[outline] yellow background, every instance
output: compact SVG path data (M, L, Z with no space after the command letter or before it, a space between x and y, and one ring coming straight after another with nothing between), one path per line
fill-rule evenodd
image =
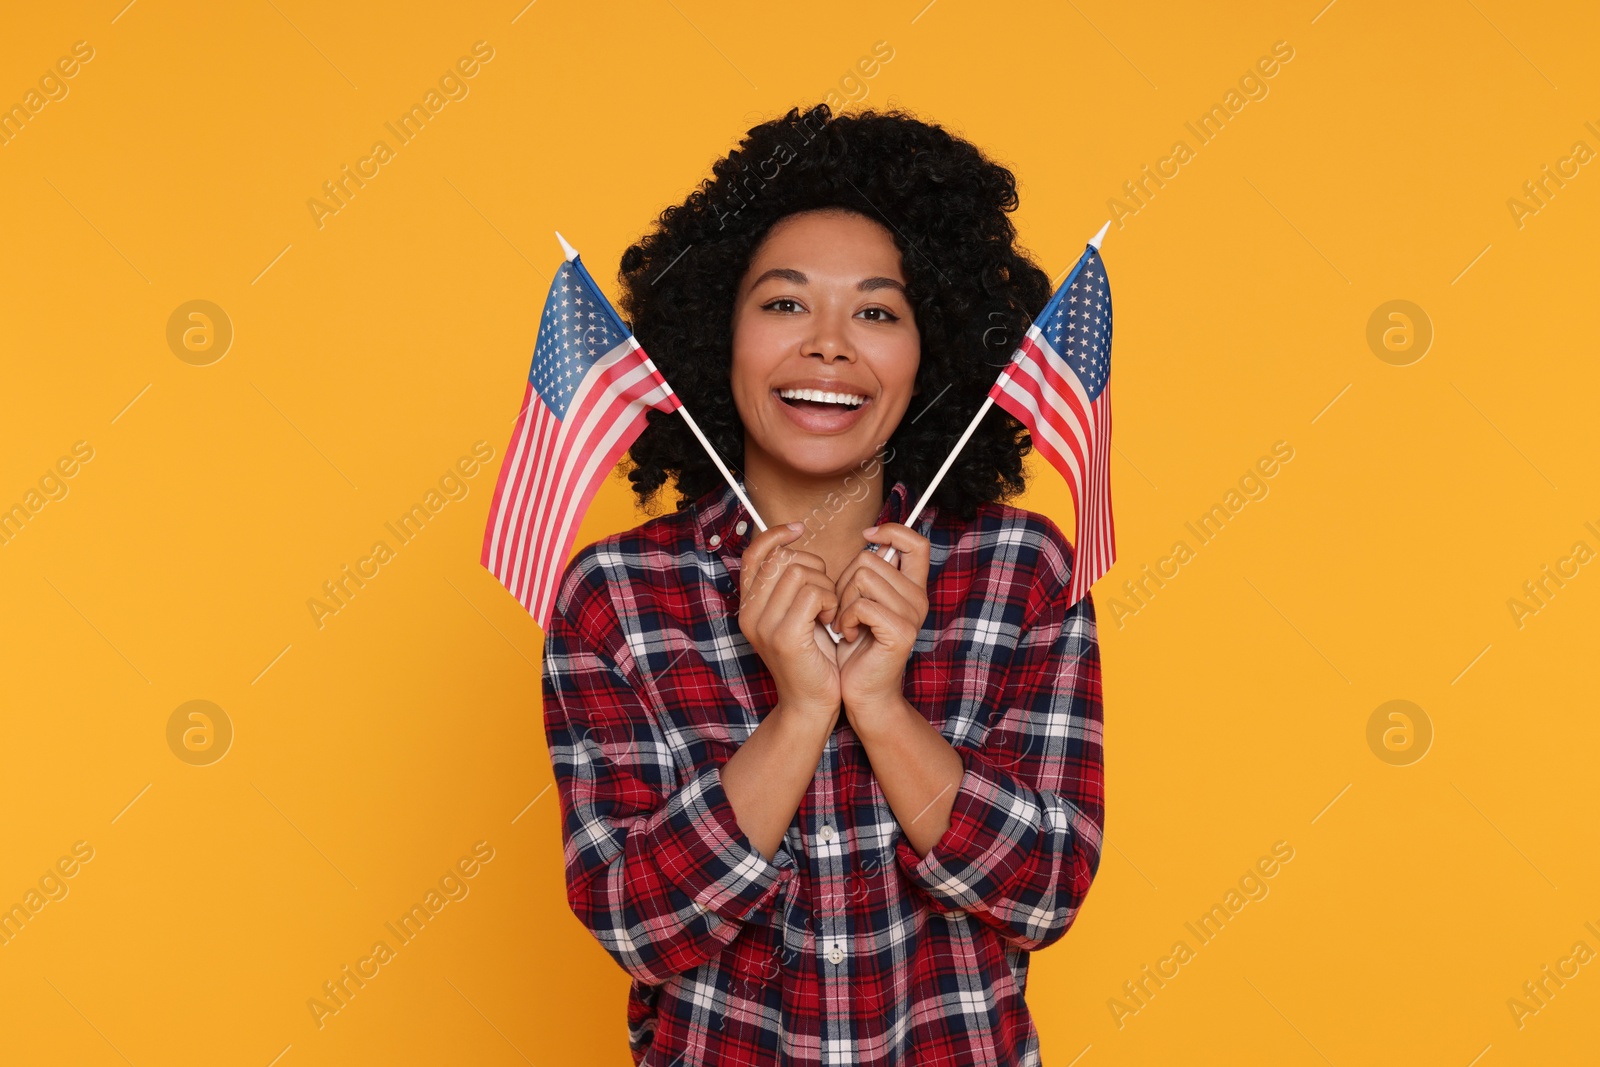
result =
M1108 841L1099 877L1070 936L1035 958L1029 992L1047 1063L1554 1064L1591 1062L1600 1032L1600 962L1590 962L1519 1028L1506 1002L1583 942L1600 952L1594 719L1600 566L1591 563L1519 627L1506 602L1600 527L1593 308L1600 178L1590 162L1520 228L1506 202L1600 127L1597 20L1591 5L1292 3L1128 8L1098 0L1010 8L953 0L763 8L702 2L367 5L111 1L10 9L0 36L0 104L20 99L80 39L95 55L0 153L6 255L0 258L0 507L18 503L80 439L95 455L0 553L4 740L0 748L0 906L21 899L78 840L95 855L0 953L0 1061L90 1064L625 1063L625 977L566 909L554 789L539 713L540 629L476 561L488 503L522 389L560 227L613 296L617 256L750 125L827 95L909 107L974 140L1020 176L1022 238L1054 277L1067 268L1125 183L1186 139L1195 157L1104 242L1116 302L1114 486L1120 561L1096 589L1105 675ZM495 850L469 887L320 1029L306 1005L479 840ZM319 229L307 204L480 39L495 54L421 133ZM342 609L318 628L306 605L482 439L496 458ZM1295 457L1136 614L1110 604L1280 440ZM219 763L188 766L167 745L168 718L196 698L222 707L236 734ZM223 359L193 367L167 346L168 317L196 298L220 305L236 333ZM1368 348L1368 317L1396 298L1423 308L1436 336L1421 361L1394 367ZM1421 761L1395 767L1368 748L1368 718L1394 698L1423 708L1435 737ZM1185 931L1280 840L1295 854L1209 946ZM1185 131L1281 40L1295 53L1209 145ZM1120 1027L1109 1002L1183 939L1195 957ZM578 544L643 521L621 481L607 483ZM1042 464L1024 504L1072 527L1065 483ZM870 80L846 77L881 39L895 54Z

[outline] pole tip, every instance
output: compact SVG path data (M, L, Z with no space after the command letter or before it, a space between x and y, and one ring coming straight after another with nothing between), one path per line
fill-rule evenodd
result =
M556 230L556 235L563 249L566 261L571 261L576 259L578 255L577 250L572 247L560 233Z
M1088 243L1098 251L1101 246L1104 237L1108 231L1111 223L1108 219L1099 231Z

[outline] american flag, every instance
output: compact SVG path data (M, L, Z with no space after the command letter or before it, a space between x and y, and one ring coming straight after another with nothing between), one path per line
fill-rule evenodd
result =
M1109 482L1109 453L1111 445L1110 357L1112 333L1112 303L1097 240L1090 243L1075 267L1037 318L989 394L993 401L1026 425L1031 432L1034 447L1068 480L1077 516L1076 553L1068 594L1068 606L1077 603L1116 560L1114 528Z
M548 631L560 579L582 518L602 482L645 427L648 410L677 411L681 402L563 239L568 255L556 274L544 306L522 408L514 428L490 507L480 561Z

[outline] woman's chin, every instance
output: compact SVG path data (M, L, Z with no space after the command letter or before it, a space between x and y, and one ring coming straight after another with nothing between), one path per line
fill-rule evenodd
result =
M777 466L792 480L841 481L852 474L859 478L872 464L877 450L858 448L839 440L813 440L807 441L785 441L776 449L767 450Z

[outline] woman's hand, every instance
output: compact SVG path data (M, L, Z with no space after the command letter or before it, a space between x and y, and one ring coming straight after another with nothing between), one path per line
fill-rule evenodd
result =
M926 587L930 564L930 541L902 524L890 523L863 531L870 541L895 548L896 562L886 562L878 553L863 550L844 568L835 587L841 604L835 628L844 638L837 648L841 696L847 717L859 734L865 718L890 710L902 697L905 665L930 607Z
M840 598L820 556L787 547L804 530L781 524L759 532L741 555L739 627L775 678L781 703L786 709L828 718L830 726L841 704L841 686L834 645L823 626L836 618Z

